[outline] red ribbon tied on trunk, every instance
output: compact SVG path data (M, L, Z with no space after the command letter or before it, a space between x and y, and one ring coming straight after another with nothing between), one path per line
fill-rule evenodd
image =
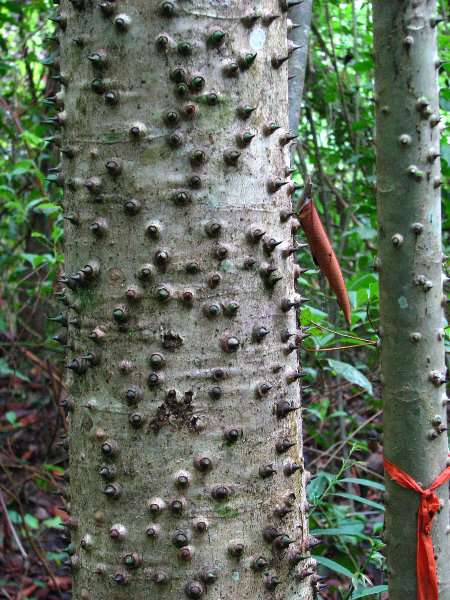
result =
M445 469L425 491L407 474L384 457L383 458L385 469L391 478L402 486L413 490L421 494L421 500L418 515L417 540L417 555L416 559L417 571L417 600L438 600L438 590L435 561L432 541L430 535L434 517L439 507L439 499L433 491L447 481L450 477L450 466Z

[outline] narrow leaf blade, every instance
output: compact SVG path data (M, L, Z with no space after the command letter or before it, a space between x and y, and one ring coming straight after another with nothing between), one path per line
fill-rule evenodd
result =
M335 496L353 500L361 503L381 511L384 512L385 509L383 505L379 503L351 494L342 492L334 493L330 495Z
M388 585L379 585L372 588L366 588L360 589L352 593L352 600L355 600L359 598L363 598L377 594L384 593L388 591Z
M327 359L329 364L334 371L339 375L348 381L357 385L358 385L364 389L373 397L373 391L372 386L369 380L357 369L351 365L343 362L332 359Z
M385 487L384 484L372 481L367 479L357 478L344 478L339 480L340 483L352 483L370 487L383 491L385 491Z
M328 558L321 556L315 555L311 555L311 557L328 568L340 574L352 579L353 575L348 569L336 562Z

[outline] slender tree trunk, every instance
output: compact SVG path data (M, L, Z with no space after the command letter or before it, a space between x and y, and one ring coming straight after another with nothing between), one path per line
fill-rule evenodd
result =
M289 38L297 48L292 58L289 62L289 77L290 77L288 89L289 105L289 126L291 131L296 134L298 130L305 78L308 52L311 17L313 0L306 0L294 6L289 13L288 29L290 29L288 36ZM291 163L294 167L294 157L297 144L293 144L291 148Z
M407 473L425 490L445 468L447 455L446 414L443 314L441 267L441 221L437 69L439 65L436 46L435 2L374 0L375 63L377 122L377 191L379 218L378 233L379 249L378 268L380 276L381 344L384 420L384 451L387 458ZM417 592L416 556L417 517L420 495L397 484L386 476L386 532L389 600L415 600ZM450 598L450 564L448 528L448 485L442 485L436 492L441 500L441 509L435 518L431 533L436 561L440 598Z
M297 346L302 342L295 315L301 299L294 286L296 269L292 245L298 222L289 217L293 187L288 181L289 160L286 13L275 0L248 0L149 2L80 1L62 2L61 64L65 106L60 118L64 156L65 214L74 216L66 240L69 316L69 343L70 475L71 515L67 524L74 544L72 560L75 600L125 598L210 598L267 599L276 596L287 600L311 598L313 587L304 487L309 474L303 469L300 410Z

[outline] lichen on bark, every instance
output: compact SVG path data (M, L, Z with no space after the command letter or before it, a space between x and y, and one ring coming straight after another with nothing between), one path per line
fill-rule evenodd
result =
M64 178L64 211L78 215L65 232L67 283L72 304L68 323L70 416L70 529L75 548L72 564L75 599L98 600L115 597L199 598L206 594L251 600L281 595L285 600L310 599L314 577L300 575L311 563L304 488L308 476L302 460L299 387L297 378L296 311L302 300L294 286L295 262L288 250L299 223L284 216L291 210L292 183L274 191L268 183L273 176L286 180L289 167L287 68L286 15L276 0L238 1L114 2L62 2L61 80L64 85L64 110L60 120Z

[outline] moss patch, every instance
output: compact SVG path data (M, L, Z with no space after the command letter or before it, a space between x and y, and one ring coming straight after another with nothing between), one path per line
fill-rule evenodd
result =
M99 306L103 303L103 299L101 296L101 294L88 288L78 288L77 293L77 299L80 304L80 311L88 311Z
M216 504L214 508L214 512L215 512L221 516L221 517L231 519L231 518L235 518L238 514L238 510L232 508L226 504Z

